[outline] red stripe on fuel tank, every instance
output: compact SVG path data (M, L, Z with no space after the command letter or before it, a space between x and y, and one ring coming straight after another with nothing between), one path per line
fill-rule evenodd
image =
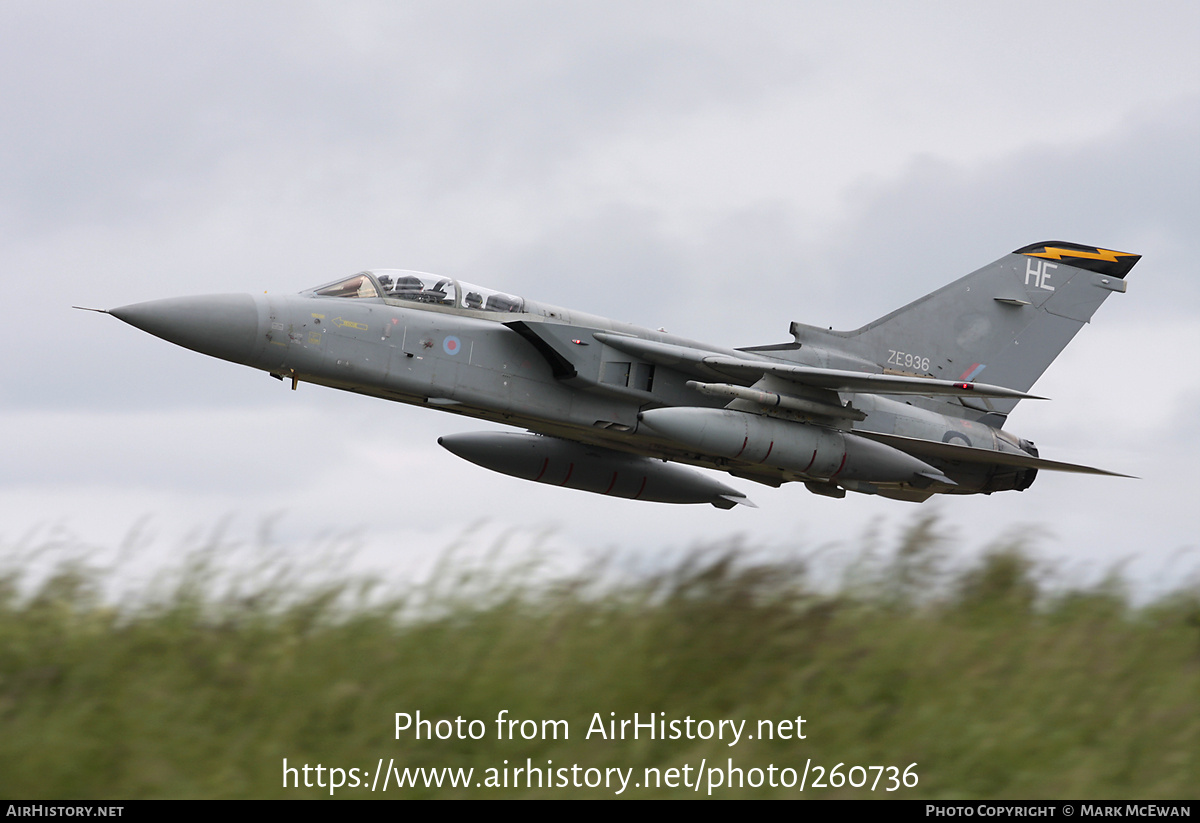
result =
M617 482L618 472L614 472L611 481L609 485L604 492L605 495L609 494Z
M844 452L842 460L837 470L831 475L829 479L831 480L837 476L843 469L846 463L848 455L848 452Z
M568 470L566 476L563 481L558 485L565 486L570 479L573 472L574 467L574 463L570 462Z
M810 461L802 471L802 473L807 472L808 470L813 464L817 455L817 451L815 448L812 457Z
M762 463L766 461L770 454L773 449L774 441L772 440L769 445L767 452L764 456L759 462Z
M742 447L738 451L733 457L736 458L740 456L746 447L748 443L748 434L744 439Z
M549 458L545 458L541 470L538 474L534 479L535 482L541 480L546 471L548 467L549 462Z
M647 476L643 476L643 479L638 491L632 499L639 499L645 488L647 484Z

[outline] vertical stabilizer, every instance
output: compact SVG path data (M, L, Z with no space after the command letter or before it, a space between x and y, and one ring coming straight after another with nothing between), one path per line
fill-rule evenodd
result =
M1089 246L1056 241L1029 245L853 332L844 333L846 338L854 341L859 352L875 361L885 372L931 376L941 379L983 382L1027 392L1111 292L1125 292L1124 277L1141 256ZM980 411L1007 415L1018 401L1011 399L970 399L963 404Z

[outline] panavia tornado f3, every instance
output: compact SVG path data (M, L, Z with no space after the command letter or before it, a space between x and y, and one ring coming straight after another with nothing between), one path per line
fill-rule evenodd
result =
M1002 429L1008 415L1027 392L1110 293L1126 291L1125 277L1140 256L1072 243L1050 242L1027 246L855 331L834 331L792 322L787 343L728 349L421 272L376 268L294 295L213 295L156 300L107 310L118 319L182 347L261 370L292 385L310 383L502 423L525 430L450 434L437 441L451 452L483 467L522 479L623 498L671 503L708 503L721 508L752 504L743 492L680 464L709 468L773 487L796 480L817 494L844 498L846 490L920 502L935 494L968 494L1027 489L1041 469L1113 476L1108 471L1043 459L1032 443Z

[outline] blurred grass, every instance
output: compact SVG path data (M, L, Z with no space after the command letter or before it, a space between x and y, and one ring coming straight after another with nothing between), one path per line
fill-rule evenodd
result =
M328 789L282 789L282 762L373 770L378 757L405 766L485 768L521 764L628 768L697 766L701 760L743 768L805 764L916 767L919 785L890 794L846 787L806 791L816 797L1062 798L1195 798L1200 784L1200 591L1191 588L1133 607L1115 578L1091 588L1050 592L1019 542L997 546L972 569L948 571L949 546L931 519L917 520L885 564L857 567L837 593L818 591L808 581L804 564L759 560L735 547L701 549L667 572L619 584L605 567L552 585L526 585L523 571L443 569L432 584L385 600L349 582L299 586L285 568L249 590L221 589L209 554L170 586L116 607L101 598L101 576L68 563L29 592L14 571L0 577L0 795L6 798L275 797L328 796ZM606 720L666 711L666 718L745 719L750 733L759 719L806 719L804 741L600 740L583 738L596 711ZM395 740L393 714L419 710L425 719L479 718L487 723L486 739L414 741L409 732ZM496 740L494 719L502 708L514 719L567 719L570 740ZM503 796L613 796L601 789L506 789ZM408 796L498 795L495 789L407 789ZM717 796L800 796L794 789L718 789ZM690 789L631 790L625 796L694 795ZM397 797L343 787L338 797Z

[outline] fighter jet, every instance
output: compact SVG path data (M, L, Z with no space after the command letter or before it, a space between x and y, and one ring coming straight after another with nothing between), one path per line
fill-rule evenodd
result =
M813 493L841 498L851 491L918 503L936 494L980 494L1030 488L1039 470L1126 476L1041 458L1033 443L1003 429L1008 416L1026 393L1111 292L1126 292L1125 278L1140 256L1062 241L1027 245L855 331L834 331L793 322L787 342L730 349L567 309L417 270L367 270L294 295L216 295L163 299L107 310L110 315L160 338L204 354L259 369L291 385L314 384L505 424L521 430L450 434L437 441L452 453L483 467L522 479L623 498L668 503L708 503L720 508L752 504L743 492L684 465L703 467L773 487L797 481Z

